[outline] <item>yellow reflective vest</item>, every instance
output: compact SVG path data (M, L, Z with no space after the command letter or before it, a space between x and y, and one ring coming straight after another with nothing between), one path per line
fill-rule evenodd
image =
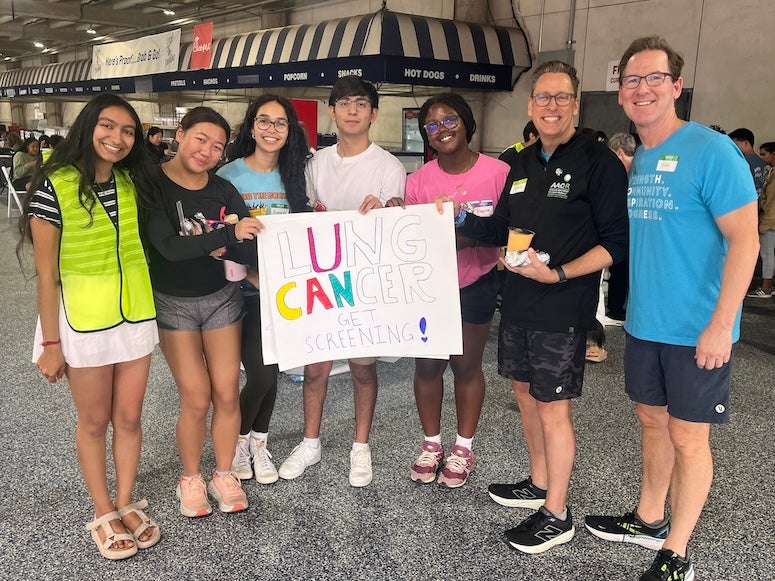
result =
M59 254L59 266L62 296L68 323L75 331L84 332L105 330L126 322L137 323L155 318L155 310L149 273L139 234L135 188L127 172L114 168L117 196L118 224L117 228L98 198L91 214L81 205L78 197L80 173L74 166L58 169L49 177L59 202L62 225Z

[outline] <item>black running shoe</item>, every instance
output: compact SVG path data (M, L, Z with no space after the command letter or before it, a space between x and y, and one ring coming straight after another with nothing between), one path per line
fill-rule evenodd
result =
M544 504L546 497L546 490L543 490L533 485L531 478L527 479L515 484L492 484L488 486L488 492L491 498L497 503L508 507L527 508L535 510L539 509Z
M660 549L652 565L639 579L639 581L692 581L695 577L693 565L688 558L683 559L674 552L668 549Z
M552 515L553 514L542 506L537 512L530 516L517 526L504 532L504 539L510 546L525 553L534 554L541 553L557 545L569 542L575 534L571 513L569 507L566 520L561 520Z
M614 542L632 543L653 550L660 550L669 531L669 522L662 527L654 528L647 525L632 511L620 516L586 516L585 521L585 526L590 533L602 539Z

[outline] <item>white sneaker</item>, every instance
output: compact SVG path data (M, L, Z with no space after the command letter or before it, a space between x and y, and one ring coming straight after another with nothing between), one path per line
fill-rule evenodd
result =
M350 458L351 468L350 466L349 483L354 487L364 487L371 483L373 476L371 461L370 448L358 448L351 451Z
M235 453L231 466L231 471L237 479L244 480L250 479L253 475L251 466L251 453L249 443L249 436L239 435Z
M294 479L303 474L306 468L319 462L321 458L322 446L314 448L302 441L300 444L295 447L289 456L282 464L279 470L279 477L287 480Z
M261 484L271 484L278 480L278 473L272 461L272 456L266 448L266 442L257 438L250 438L249 446L253 464L253 471L255 475L255 480Z
M620 327L624 325L624 321L622 320L614 319L607 316L605 316L604 319L604 326L618 326Z

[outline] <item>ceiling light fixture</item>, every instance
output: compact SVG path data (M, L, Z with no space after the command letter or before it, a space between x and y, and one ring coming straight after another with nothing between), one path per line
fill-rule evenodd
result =
M39 48L44 48L45 46L44 44L38 41L36 41L33 43L34 47Z
M87 33L91 35L96 35L97 33L97 32L91 24L86 30L86 34Z
M175 11L174 11L170 8L166 8L164 9L163 10L163 14L167 16L173 16L175 15Z

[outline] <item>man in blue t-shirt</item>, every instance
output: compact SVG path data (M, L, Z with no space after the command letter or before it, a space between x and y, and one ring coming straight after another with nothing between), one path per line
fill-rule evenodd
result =
M619 101L642 140L631 169L628 202L630 222L630 294L626 323L625 374L626 392L635 403L642 430L643 479L638 507L622 516L588 516L585 524L591 533L608 541L629 542L660 551L651 566L639 580L694 579L694 568L687 554L687 545L709 492L713 475L713 463L709 442L710 424L728 422L733 344L738 340L741 307L758 254L757 197L751 174L742 154L727 137L695 123L679 120L674 101L681 95L683 59L660 36L634 40L621 59ZM672 522L665 516L665 501L670 492Z

